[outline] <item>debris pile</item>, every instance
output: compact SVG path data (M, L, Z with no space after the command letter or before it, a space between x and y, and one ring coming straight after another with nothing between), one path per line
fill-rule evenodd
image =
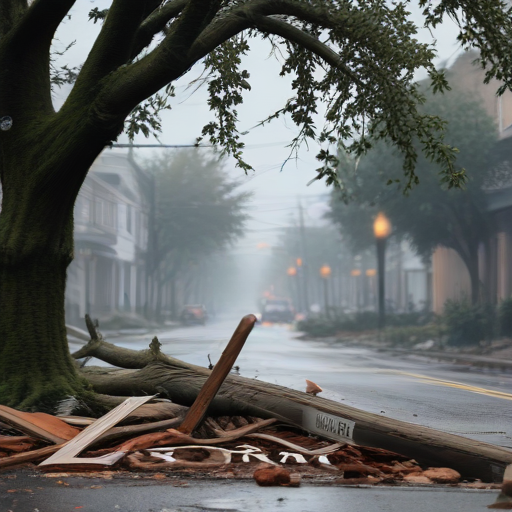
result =
M208 417L190 435L179 430L188 409L153 397L132 397L100 419L71 416L61 417L38 413L24 413L0 405L0 470L38 463L38 469L47 472L88 472L108 469L119 471L149 472L170 475L227 478L253 478L261 486L279 485L298 486L302 479L348 485L405 484L458 484L461 476L450 468L422 468L417 462L399 454L386 450L327 441L271 419L236 416ZM167 410L167 419L162 419L162 410Z

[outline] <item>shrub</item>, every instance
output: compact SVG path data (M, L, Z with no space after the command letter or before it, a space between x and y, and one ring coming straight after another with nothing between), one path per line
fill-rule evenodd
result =
M499 326L500 334L503 336L512 337L512 296L502 301L499 306L498 314Z
M297 324L297 330L301 331L313 337L325 337L334 335L337 331L335 324L329 319L325 317L321 316L319 317L309 318L305 320L299 321Z
M322 337L333 336L340 332L359 332L371 330L376 330L378 327L378 313L373 311L364 311L351 314L345 314L338 312L333 312L328 316L323 316L311 317L305 320L298 322L297 329L313 337ZM386 315L386 326L393 327L420 326L432 320L432 315L418 312L413 313L395 314L390 314Z
M417 344L432 340L435 342L439 342L444 334L443 327L438 323L432 323L427 325L415 326L391 327L385 329L383 333L383 340L394 345L405 347L413 347Z
M495 314L494 307L489 303L472 305L466 298L460 301L448 300L445 304L444 309L443 320L446 326L448 338L448 344L458 346L479 344L482 341L488 341L492 340L495 329Z

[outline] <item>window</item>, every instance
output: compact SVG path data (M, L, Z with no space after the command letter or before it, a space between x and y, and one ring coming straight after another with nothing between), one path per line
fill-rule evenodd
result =
M103 217L102 224L105 226L116 228L116 205L108 200L103 203Z
M77 222L85 224L90 222L91 218L91 201L87 198L82 197L78 197L75 206L75 219Z
M130 233L132 233L132 207L129 205L127 205L126 210L126 230Z

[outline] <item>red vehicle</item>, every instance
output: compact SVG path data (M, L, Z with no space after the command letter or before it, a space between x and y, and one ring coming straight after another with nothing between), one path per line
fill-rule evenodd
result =
M204 305L185 305L180 315L180 321L185 325L205 325L207 318L207 313L206 309Z

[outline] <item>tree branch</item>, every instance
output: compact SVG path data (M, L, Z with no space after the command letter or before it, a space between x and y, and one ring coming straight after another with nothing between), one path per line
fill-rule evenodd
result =
M174 0L157 9L150 14L140 26L135 38L134 46L132 52L132 58L139 54L142 50L150 44L155 34L163 30L168 22L179 14L187 4L189 0Z
M0 4L0 36L3 36L10 31L13 27L25 13L28 8L27 0L3 0Z
M127 67L118 70L110 79L97 101L97 108L105 115L115 115L120 112L128 112L139 103L181 76L204 55L189 52L198 30L197 21L205 18L199 14L199 4L211 4L210 0L195 0L195 11L189 3L174 28L160 45L148 55ZM237 17L230 17L216 23L216 46L250 26L247 20ZM189 8L191 14L186 15Z
M189 0L178 19L174 22L163 42L148 55L131 65L117 70L109 79L98 98L95 108L101 116L112 117L122 114L126 115L139 103L181 76L194 64L221 44L242 31L256 26L261 30L277 34L303 45L327 62L348 75L359 86L361 81L342 61L337 54L312 36L285 22L264 17L271 15L290 15L324 28L335 28L339 32L343 30L341 23L334 19L327 10L288 0L254 0L234 8L225 15L214 18L217 8L218 0Z
M23 3L26 7L26 0L10 0L11 8L9 9L12 14L13 10L19 11L23 10L24 14L18 24L14 28L12 36L16 43L25 46L37 47L42 44L49 46L58 27L75 2L75 0L35 0L28 9L23 9Z
M317 39L309 34L285 22L273 18L257 15L252 18L254 23L259 30L280 36L305 48L324 60L329 65L340 70L349 77L357 84L361 86L364 85L354 73L347 67L337 53Z
M15 5L22 9L19 13L19 19L3 37L0 46L0 81L2 85L0 89L0 109L4 112L8 112L19 126L27 119L32 119L39 114L49 115L54 112L52 103L50 82L48 78L50 73L50 47L56 31L58 27L75 2L75 0L36 0L23 12L22 8L24 0L12 0L10 10L12 14Z
M102 28L80 73L72 94L77 94L82 96L95 86L98 82L110 73L130 60L136 35L148 9L148 3L152 0L114 0Z

